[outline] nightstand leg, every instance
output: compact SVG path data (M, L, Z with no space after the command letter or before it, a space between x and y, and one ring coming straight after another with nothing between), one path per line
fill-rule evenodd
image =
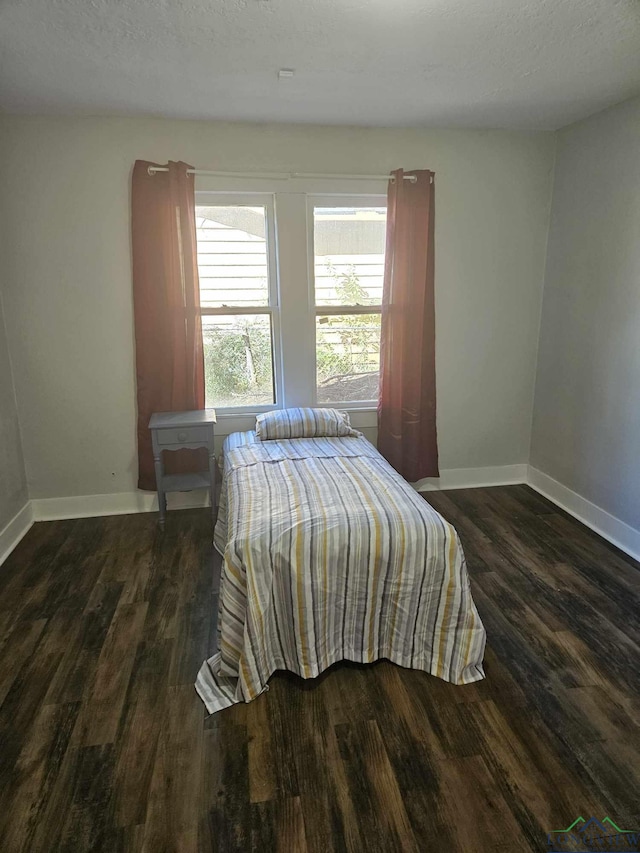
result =
M159 517L159 526L164 530L166 511L166 497L162 487L163 473L163 468L161 456L154 456L154 464L157 486Z
M210 486L210 493L212 516L214 523L216 516L216 461L214 452L209 452L209 464Z

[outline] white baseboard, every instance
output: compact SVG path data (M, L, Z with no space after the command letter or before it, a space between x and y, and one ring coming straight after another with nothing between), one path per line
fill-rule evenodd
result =
M640 531L632 527L538 469L529 466L527 484L578 520L636 560L640 560Z
M525 483L563 509L578 520L636 560L640 560L640 532L539 470L526 464L466 469L446 469L441 472L440 478L424 479L412 485L419 491L425 491L496 486Z
M0 532L0 566L18 544L31 527L34 522L33 508L29 500L25 505L4 528Z
M526 464L466 469L444 469L439 478L425 479L413 484L418 491L485 487L526 483L534 489L635 559L640 560L640 531L633 528L544 473ZM157 511L157 495L150 493L137 491L123 493L30 500L0 533L0 566L35 521L91 517ZM168 494L168 509L203 507L209 503L207 491Z
M476 468L447 469L442 470L439 478L425 478L412 485L419 491L425 491L468 488L518 484L527 482L528 464L515 464L513 465Z
M136 491L132 492L57 498L35 499L31 501L35 521L42 521L115 515L157 511L158 507L157 495L149 492ZM168 509L183 509L207 506L209 502L207 490L196 490L189 492L167 494Z
M35 499L31 501L35 521L41 521L102 516L158 511L157 495L149 492L136 491L110 494ZM420 491L512 484L525 482L528 465L499 466L493 468L453 469L443 472L439 479L421 481L414 486ZM206 506L208 502L208 495L205 489L186 493L172 493L167 496L169 509L180 509Z

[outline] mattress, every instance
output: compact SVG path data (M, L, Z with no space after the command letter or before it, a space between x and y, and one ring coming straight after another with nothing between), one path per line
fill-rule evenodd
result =
M230 435L224 443L222 494L214 541L223 558L218 615L218 651L203 663L195 686L210 713L261 695L274 671L287 670L309 679L343 659L367 664L383 657L401 666L421 670L458 685L482 680L485 631L472 598L464 554L456 532L383 458L364 437L296 439L260 442L252 431Z

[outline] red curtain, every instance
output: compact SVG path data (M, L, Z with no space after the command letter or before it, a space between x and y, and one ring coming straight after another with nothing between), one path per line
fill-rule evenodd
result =
M378 448L388 461L411 483L423 478L439 476L436 428L434 265L434 174L425 170L407 172L393 171L388 191L387 232L381 328L381 383L378 410ZM406 174L415 177L415 182L403 179Z
M132 180L132 245L138 418L137 425L139 476L138 488L152 490L156 488L151 439L148 424L152 412L202 410L205 404L204 368L197 260L194 183L193 175L187 175L187 163L169 162L167 172L149 173L149 167L157 164L136 160ZM165 455L166 471L171 472L205 470L208 464L200 451L183 450Z

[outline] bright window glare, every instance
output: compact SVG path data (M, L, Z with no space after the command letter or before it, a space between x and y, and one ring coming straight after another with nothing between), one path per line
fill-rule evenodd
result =
M222 206L196 206L197 247L201 302L202 307L241 306L268 306L268 264L266 230L266 212L264 207Z

